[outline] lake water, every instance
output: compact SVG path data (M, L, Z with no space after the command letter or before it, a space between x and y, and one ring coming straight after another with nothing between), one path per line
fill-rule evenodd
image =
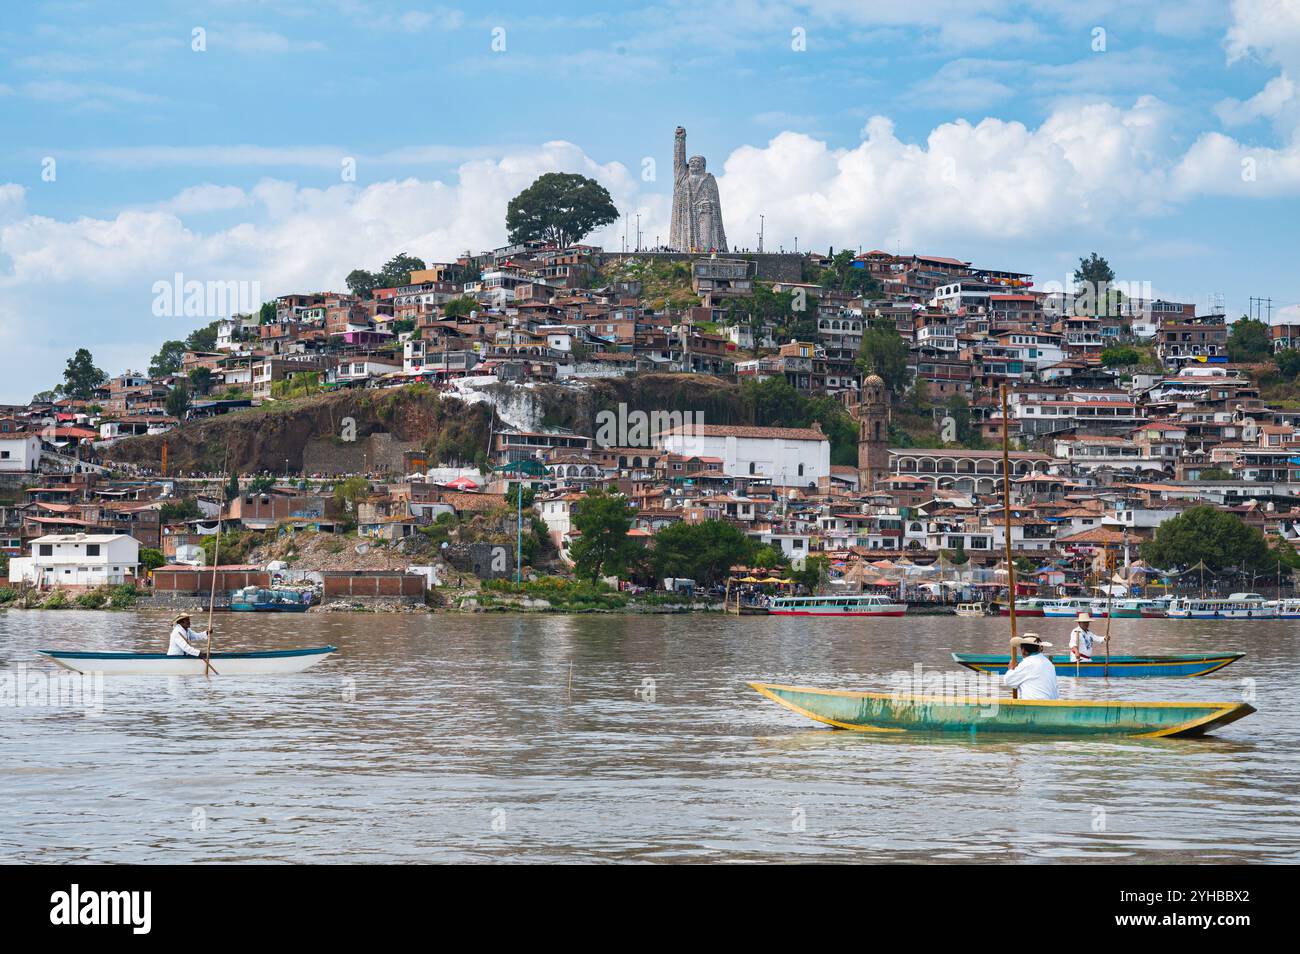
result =
M300 675L233 678L107 677L100 714L38 705L0 708L0 860L5 862L890 861L1294 862L1300 859L1300 621L1236 622L1113 621L1115 653L1235 649L1250 655L1213 676L1189 680L1062 680L1063 693L1076 698L1238 699L1248 691L1260 712L1201 740L978 739L880 735L829 730L767 701L745 686L752 679L849 688L892 689L894 673L914 665L954 673L950 650L1005 651L1006 620L927 617L862 621L684 616L233 614L218 617L219 649L261 649L334 643L342 652ZM54 671L33 652L43 647L161 651L170 620L159 613L0 611L0 674ZM1022 621L1062 648L1070 621Z

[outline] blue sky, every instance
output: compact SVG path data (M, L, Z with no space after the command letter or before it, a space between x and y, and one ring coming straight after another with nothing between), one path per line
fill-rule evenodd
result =
M753 247L762 213L768 248L876 247L949 255L1062 283L1079 255L1098 249L1124 280L1149 283L1155 294L1204 304L1221 293L1231 315L1246 311L1248 295L1272 296L1276 316L1300 311L1296 229L1300 175L1300 0L1065 2L823 2L500 3L490 7L373 2L227 3L37 3L8 11L0 28L0 401L20 401L58 381L67 355L85 345L109 373L145 366L158 344L209 320L153 314L154 282L184 279L254 284L263 296L342 285L352 266L376 267L398 250L437 260L504 242L504 202L541 172L562 169L599 177L650 242L666 232L672 129L680 123L717 176L731 244ZM614 248L623 241L623 222L593 237Z

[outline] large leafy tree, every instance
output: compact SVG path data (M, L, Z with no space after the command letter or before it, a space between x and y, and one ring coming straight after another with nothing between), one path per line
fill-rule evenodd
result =
M108 380L107 373L95 366L92 354L88 349L80 347L66 363L64 374L64 381L61 387L61 392L68 397L80 400L87 400L92 397L94 391Z
M1237 362L1257 362L1267 360L1272 353L1272 343L1269 328L1265 322L1243 316L1232 323L1226 346L1230 360Z
M170 340L163 343L159 351L152 359L149 366L149 373L151 377L163 377L177 373L180 369L183 356L186 350L186 342L179 340Z
M1081 257L1073 275L1076 291L1075 310L1077 314L1098 315L1111 313L1112 306L1117 304L1118 292L1109 288L1115 276L1107 260L1094 251L1088 257Z
M367 270L358 268L351 271L347 276L345 280L351 293L363 299L370 299L375 288L379 287L381 279L378 275Z
M377 277L381 283L381 287L394 287L410 284L411 271L426 269L425 261L402 251L390 259L383 267Z
M858 359L859 365L864 372L876 374L882 378L892 395L899 396L906 390L909 379L908 363L909 348L893 324L887 321L873 321L864 331Z
M658 577L686 577L705 587L724 580L732 565L748 562L758 549L753 541L733 524L722 520L707 520L697 523L680 522L661 529L654 537L653 563Z
M183 418L189 404L190 393L187 384L182 380L168 393L164 401L164 409L168 415L179 420Z
M506 223L510 242L515 243L540 240L553 242L560 247L566 247L580 240L595 229L617 220L618 212L608 191L596 181L578 174L566 173L545 173L508 203Z
M1208 506L1197 506L1185 510L1180 516L1166 521L1159 526L1154 537L1141 545L1141 557L1155 566L1169 568L1189 568L1203 560L1206 568L1213 572L1229 568L1265 570L1275 565L1263 534L1257 529L1246 524L1237 515Z
M597 488L591 490L573 506L572 523L581 536L569 550L574 561L576 575L594 581L601 576L626 576L630 566L639 559L642 548L636 540L627 536L632 524L632 514L627 501L624 497Z

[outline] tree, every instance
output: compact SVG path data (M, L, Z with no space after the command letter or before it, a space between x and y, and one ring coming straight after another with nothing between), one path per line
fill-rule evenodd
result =
M625 576L630 565L638 559L642 548L636 540L627 536L631 526L631 512L626 498L598 489L592 489L572 507L572 524L581 535L570 549L570 555L574 561L576 575L594 582L601 576Z
M380 286L380 277L372 272L359 268L351 271L347 276L345 280L350 292L354 295L367 300L373 296L374 289Z
M213 321L207 325L193 330L187 337L185 341L185 350L197 352L210 352L215 350L218 333L218 326L221 321Z
M182 421L189 404L189 388L182 378L167 395L164 402L164 409L168 415Z
M275 301L269 301L262 304L259 310L259 325L265 325L275 323L277 316L277 307Z
M1208 506L1195 506L1187 509L1179 516L1160 524L1154 537L1141 545L1141 558L1154 566L1170 568L1189 568L1203 561L1207 569L1214 573L1229 568L1267 570L1274 563L1262 532L1246 524L1235 514Z
M472 297L461 296L446 303L443 307L443 317L448 318L464 317L480 308L479 303Z
M175 374L179 371L186 348L185 342L180 340L170 340L163 343L159 351L151 360L148 371L151 377L163 377Z
M152 570L164 565L166 561L161 550L154 548L141 548L139 551L139 558L141 566L146 570Z
M593 230L617 220L618 212L607 190L595 180L573 173L545 173L508 203L506 223L510 242L549 241L563 248L578 242Z
M95 366L91 352L84 348L79 348L66 363L64 374L64 382L61 388L63 395L78 400L87 400L92 397L93 393L107 381L108 377L106 373Z
M1272 353L1272 343L1268 325L1262 321L1243 316L1232 323L1226 346L1229 358L1234 362L1257 362L1266 360Z
M364 499L369 495L370 487L367 479L359 475L347 478L336 485L334 492L334 502L340 511L348 513L354 512L356 504Z
M713 585L724 580L733 565L750 562L756 549L753 542L741 529L726 521L714 519L695 523L677 522L666 527L654 535L653 563L658 577L686 577L703 586Z
M1100 359L1103 366L1109 368L1131 367L1139 365L1145 362L1146 356L1136 348L1129 346L1112 346L1106 348L1101 352Z
M269 474L260 474L253 477L249 484L248 492L252 494L262 494L267 492L275 486L275 478Z
M823 287L843 291L851 292L865 298L880 297L879 284L864 267L856 266L854 252L850 249L844 249L832 256L830 265L821 272L815 280Z
M810 593L815 593L827 577L831 561L827 557L821 556L813 557L811 556L806 558L802 569L789 572L789 576Z
M1076 314L1087 314L1091 315L1110 314L1104 309L1111 300L1110 284L1114 281L1114 273L1106 259L1093 252L1087 257L1081 257L1073 275L1077 295L1081 295L1082 301L1078 306L1083 308L1082 313L1076 309Z
M213 379L213 374L210 368L203 366L195 366L189 373L189 385L196 394L204 395L208 393L212 385Z
M1274 359L1281 374L1288 379L1294 379L1300 372L1300 351L1293 349L1286 349L1274 355Z
M1215 481L1230 480L1234 479L1232 474L1226 470L1216 467L1212 467L1199 471L1198 478L1199 481Z
M896 327L888 321L873 321L864 332L858 360L859 365L864 372L875 373L883 379L888 390L895 396L899 396L906 390L909 379L908 363L909 355L908 345L898 333Z
M955 431L953 443L972 449L981 449L984 445L984 441L973 424L969 403L963 394L955 393L948 398L946 405L948 416L952 418Z
M224 498L227 503L239 497L241 493L239 478L237 472L232 471L227 482L224 493Z
M377 287L396 287L411 284L410 272L417 270L422 270L426 269L426 263L420 258L401 252L396 255L386 263L380 273L376 276L381 284Z

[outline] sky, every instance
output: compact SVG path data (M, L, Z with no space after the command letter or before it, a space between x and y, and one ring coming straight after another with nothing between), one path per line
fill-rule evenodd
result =
M756 249L761 219L766 250L861 248L957 257L985 267L1031 272L1039 285L1067 283L1079 257L1097 250L1124 280L1161 297L1246 314L1252 295L1273 299L1273 321L1300 315L1300 0L977 0L774 2L742 0L463 5L362 0L169 2L9 3L0 24L0 402L20 403L60 381L65 360L82 346L108 374L144 369L162 341L182 337L218 315L187 315L159 305L160 290L194 281L237 287L244 300L343 287L353 267L376 269L398 251L437 261L505 244L505 203L545 171L581 172L605 184L625 218L588 238L609 248L635 245L638 215L643 245L667 240L673 128L686 127L688 153L704 155L718 179L725 229L733 247Z

